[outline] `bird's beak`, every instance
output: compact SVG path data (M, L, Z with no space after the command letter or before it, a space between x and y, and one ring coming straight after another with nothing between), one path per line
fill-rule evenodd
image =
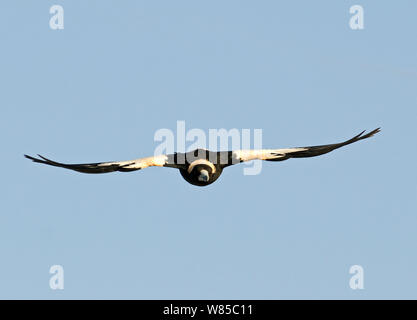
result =
M201 169L200 174L198 178L199 181L203 182L207 182L209 179L209 174L207 170L202 170Z

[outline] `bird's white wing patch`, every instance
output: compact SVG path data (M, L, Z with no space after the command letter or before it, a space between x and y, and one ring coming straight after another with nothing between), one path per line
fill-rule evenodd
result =
M105 166L111 164L109 165L116 164L122 166L127 169L143 169L152 166L159 166L161 167L165 165L168 159L169 158L165 155L161 155L157 156L151 157L136 159L137 160L125 161L109 163L106 163L100 164Z
M241 150L233 151L233 157L243 162L245 161L258 160L269 160L283 158L289 153L306 150L306 148L291 148L287 149L271 149L249 150Z

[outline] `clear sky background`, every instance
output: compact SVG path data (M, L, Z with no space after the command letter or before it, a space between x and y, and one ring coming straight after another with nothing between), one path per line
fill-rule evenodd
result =
M59 298L197 299L212 298L259 299L304 298L417 298L416 118L417 114L417 1L405 1L122 1L18 1L0 1L0 120L2 159L0 233L0 298ZM152 155L158 143L153 140L155 131L164 127L175 131L177 120L185 120L187 129L234 128L263 129L263 147L278 148L341 142L365 129L383 128L380 135L317 158L294 159L279 163L264 163L261 175L243 176L243 165L229 167L216 183L202 189L186 183L176 169L152 168L137 172L89 175L36 164L24 159L23 154L41 154L61 162L73 163L131 159ZM49 29L49 7L55 4L64 6L65 30ZM365 11L365 30L349 29L350 5L361 4ZM49 289L49 267L56 264L64 266L65 290ZM351 290L349 268L356 264L364 267L364 290Z

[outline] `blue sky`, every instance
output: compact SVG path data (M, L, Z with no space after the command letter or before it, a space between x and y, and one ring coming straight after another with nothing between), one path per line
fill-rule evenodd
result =
M417 298L416 170L417 58L415 0L384 3L373 1L130 1L17 1L0 2L0 61L2 164L0 231L0 298L49 299L121 298L134 299L323 299ZM363 130L382 126L382 132L373 138L316 158L295 159L280 163L264 163L261 175L243 176L243 166L229 167L215 183L203 189L187 184L175 169L153 168L137 172L88 175L35 164L23 158L23 154L41 154L66 163L132 159L152 155L158 143L152 137L161 127L175 130L177 120L185 120L187 129L234 128L263 129L263 146L270 148L290 147L333 143L347 139ZM363 4L365 29L353 31L349 27L349 7L355 4ZM49 268L56 264L64 266L65 290L49 289ZM64 7L64 30L49 29L49 8L56 3ZM351 290L349 267L358 264L364 268L364 290Z

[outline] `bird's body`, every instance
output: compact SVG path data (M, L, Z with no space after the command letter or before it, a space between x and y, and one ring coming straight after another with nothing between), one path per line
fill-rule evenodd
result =
M210 154L214 154L207 150L201 149L197 149L186 155L185 159L189 158L191 160L186 160L186 167L179 169L182 176L185 180L191 184L198 186L206 186L216 181L220 176L224 167L215 161L210 161ZM188 154L191 157L187 157Z
M381 130L378 128L364 135L364 131L351 139L340 143L316 146L280 149L241 150L216 152L203 149L198 149L185 153L177 153L166 155L161 155L133 160L127 161L106 162L83 164L66 164L53 161L39 155L40 159L25 155L25 157L35 162L41 163L73 170L84 173L103 173L116 171L125 172L140 170L152 166L169 167L178 169L185 180L191 184L198 186L206 186L216 181L226 167L242 162L254 160L281 161L291 158L301 158L318 156L329 152L341 147L372 136Z

